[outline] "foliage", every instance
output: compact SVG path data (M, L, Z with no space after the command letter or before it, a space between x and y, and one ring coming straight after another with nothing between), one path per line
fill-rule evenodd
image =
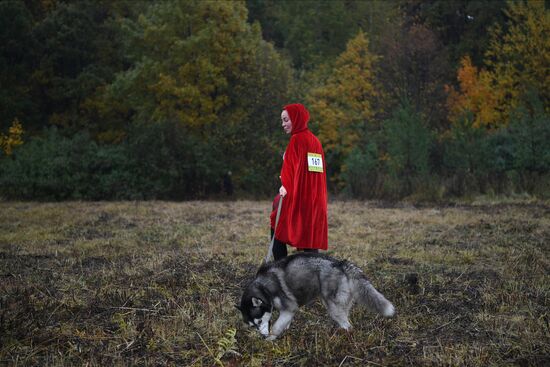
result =
M399 6L404 14L404 21L407 25L422 24L432 30L443 44L450 64L454 67L458 66L464 55L470 55L473 65L479 66L483 64L483 56L490 41L489 28L495 24L503 24L505 16L503 10L506 6L506 0L481 1L477 0L441 1L404 0L399 2Z
M8 130L8 134L6 135L0 132L0 153L2 152L8 156L12 154L14 146L15 147L23 144L22 136L24 132L21 124L17 118L12 122L11 126Z
M550 171L550 146L548 143L550 140L550 115L544 109L543 102L534 90L530 90L522 104L512 116L512 122L507 130L513 145L513 165L514 169L542 174Z
M114 108L126 111L120 118L130 117L134 124L148 125L169 122L185 140L170 140L169 151L177 151L180 144L190 140L199 151L188 153L215 157L205 167L206 171L217 172L217 168L206 168L211 163L232 171L237 183L250 181L249 169L257 170L258 181L251 190L255 192L265 190L280 166L275 151L282 143L275 131L275 121L292 83L290 66L270 45L261 39L259 27L246 24L246 8L239 2L167 1L152 6L135 22L127 22L125 28L128 35L127 52L134 61L133 67L117 76L116 80L108 87L105 99L115 101Z
M125 143L117 145L100 145L94 142L88 134L78 134L68 138L61 135L57 129L50 129L41 137L34 137L11 157L0 161L0 180L3 194L13 198L50 200L67 199L139 199L200 197L219 192L221 188L221 180L225 171L221 163L221 151L190 137L181 136L180 131L170 124L164 124L134 129Z
M434 32L423 24L406 25L400 24L385 31L382 37L380 70L378 77L385 97L380 108L383 113L380 118L390 118L392 111L398 107L403 100L407 100L415 112L421 115L431 129L439 132L447 128L444 84L446 84L449 73L449 62L443 45Z
M387 187L386 193L394 197L400 197L410 195L422 184L421 180L427 177L430 169L429 162L429 157L433 142L433 133L426 127L419 114L415 113L411 105L405 100L401 105L393 114L392 118L385 121L383 127L383 133L385 146L382 158L385 164L387 174L390 182L396 179L399 183L397 187Z
M36 99L35 103L43 114L41 120L34 122L33 128L39 131L46 124L67 128L74 132L87 130L97 134L107 129L97 118L97 107L94 102L100 92L114 77L115 73L124 67L125 57L122 53L118 28L116 24L117 6L110 2L99 2L86 0L78 2L59 2L47 12L44 18L37 21L32 30L32 34L38 45L35 50L37 67L33 69L30 82L31 90Z
M550 40L548 36L550 32L550 14L546 9L545 2L541 0L515 1L509 1L506 12L507 20L505 29L498 25L493 28L491 34L491 40L485 55L485 62L489 71L490 84L497 99L495 107L501 121L508 122L511 113L520 106L521 100L529 89L534 89L539 93L543 101L550 101L550 76L548 72L550 65ZM548 105L545 112L549 112Z
M45 1L0 0L0 125L2 148L0 163L2 191L8 198L23 197L30 199L204 198L220 196L224 180L238 198L271 196L278 186L278 175L287 138L280 129L279 114L283 105L293 102L306 103L312 112L310 127L324 143L331 191L359 197L399 199L425 190L453 195L481 192L544 192L550 184L546 149L549 90L549 2L538 0L503 1L335 0L158 1L109 0ZM427 149L407 143L420 124L432 142ZM12 150L21 140L16 119L25 122L25 144ZM60 128L54 133L47 129L52 126Z
M369 50L369 44L364 32L359 32L353 39L348 42L346 49L337 59L332 73L324 85L313 90L309 99L311 106L312 113L316 118L319 131L319 138L323 144L325 150L329 152L327 164L333 171L331 179L336 183L340 182L339 172L332 167L340 167L348 155L361 138L363 134L374 121L373 101L378 95L374 79L374 65L377 59Z
M504 126L496 130L487 130L477 125L471 112L466 113L454 124L452 129L442 136L442 143L445 147L444 156L444 174L452 179L448 189L450 194L460 196L471 192L482 193L493 191L499 193L507 193L518 191L534 192L534 188L541 182L544 186L545 175L550 169L550 153L547 142L550 137L549 122L548 114L544 110L543 103L534 91L530 91L523 101L521 106L512 114L512 120L508 126Z
M1 161L0 170L0 180L3 194L13 198L30 199L92 199L128 197L132 194L125 196L125 191L128 187L121 186L121 182L125 182L129 177L125 176L121 169L127 162L119 147L100 148L85 134L78 134L70 138L65 138L55 129L48 129L43 137L33 137L10 157Z
M220 146L205 143L186 133L175 123L167 122L153 125L138 125L132 131L126 143L127 153L133 160L133 170L132 175L142 179L136 183L135 191L146 197L153 198L172 198L179 199L203 197L212 194L218 193L221 189L221 179L225 172L223 164L224 159Z
M36 64L36 40L32 31L33 27L32 15L22 1L1 1L0 4L0 50L0 127L7 127L17 116L26 122L26 127L37 119L35 102L29 95L29 82L31 73Z
M258 21L262 24L262 36L290 55L294 66L299 70L311 70L324 64L330 63L340 55L345 49L346 45L361 29L367 33L371 41L378 45L378 36L398 15L397 3L386 1L340 0L324 1L304 0L300 1L282 0L246 0L249 11L249 18L251 22Z
M342 173L343 180L346 184L346 191L349 196L362 199L373 198L377 193L377 182L379 167L378 151L376 143L372 142L364 147L364 149L358 148L354 148L347 157L345 161L345 169Z
M473 127L478 128L484 126L498 126L503 122L498 120L499 116L496 113L496 100L494 96L494 92L490 85L489 74L484 70L479 71L472 63L470 58L467 56L462 59L457 78L460 86L460 92L448 86L446 88L449 94L447 102L449 109L449 120L453 123L462 118L464 114L469 112L473 114Z
M462 116L442 138L442 143L445 147L443 159L444 171L452 176L452 182L447 189L451 195L461 196L471 192L480 192L480 183L484 180L478 175L486 175L490 160L490 156L488 150L487 132L482 127L476 126L472 112L462 115Z

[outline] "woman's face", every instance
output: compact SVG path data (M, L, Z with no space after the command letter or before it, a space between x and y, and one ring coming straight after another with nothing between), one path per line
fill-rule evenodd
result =
M285 132L285 133L290 134L292 130L292 122L287 111L285 110L283 110L281 114L282 126Z

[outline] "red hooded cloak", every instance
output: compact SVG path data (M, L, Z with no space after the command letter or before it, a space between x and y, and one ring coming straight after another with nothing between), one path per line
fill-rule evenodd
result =
M328 246L327 195L325 158L321 143L317 138L308 128L309 112L302 104L291 104L283 107L288 113L292 123L291 138L284 155L281 173L281 181L288 193L283 200L279 222L276 229L275 237L280 241L301 249L317 249L326 250ZM272 215L272 226L274 226L274 217L275 211Z

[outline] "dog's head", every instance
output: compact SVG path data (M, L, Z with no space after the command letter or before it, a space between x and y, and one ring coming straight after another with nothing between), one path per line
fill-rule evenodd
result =
M235 306L242 312L243 320L249 326L257 328L263 336L269 336L269 326L272 314L273 308L269 294L263 286L253 283L246 288L246 289L241 299L241 304Z

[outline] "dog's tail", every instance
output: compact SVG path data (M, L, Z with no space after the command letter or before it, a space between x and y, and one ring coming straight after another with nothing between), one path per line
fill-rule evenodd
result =
M348 264L354 269L349 269L355 282L355 286L358 297L357 298L358 302L364 305L372 311L376 312L386 317L392 317L395 313L395 308L392 303L385 298L380 292L378 292L366 277L362 270L352 264Z
M392 303L385 298L381 293L376 290L368 280L364 277L363 279L358 279L357 281L359 296L358 298L359 302L363 304L373 311L377 312L386 317L392 317L395 313L395 309Z

